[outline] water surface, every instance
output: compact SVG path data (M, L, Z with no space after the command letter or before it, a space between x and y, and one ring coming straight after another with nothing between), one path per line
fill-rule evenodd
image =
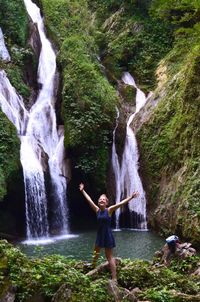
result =
M58 254L77 259L79 260L90 261L92 256L92 253L96 236L96 231L85 231L83 232L75 233L71 234L66 238L60 237L51 237L52 241L45 244L45 242L39 242L36 244L31 244L30 242L18 244L21 250L28 255L33 256L40 256L48 254ZM139 231L129 230L124 230L114 231L114 234L116 242L116 247L114 250L114 255L117 257L135 259L135 258L147 260L151 260L154 254L157 250L161 249L164 244L164 240L154 233L147 231ZM101 256L104 256L104 252L102 249Z

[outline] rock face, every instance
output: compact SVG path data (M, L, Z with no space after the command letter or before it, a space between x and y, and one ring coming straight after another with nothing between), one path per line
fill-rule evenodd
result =
M69 302L73 300L71 300L72 296L72 291L65 285L64 285L59 288L59 289L53 297L52 302Z
M29 43L32 48L33 49L35 54L37 58L38 61L39 59L39 57L41 49L41 43L38 30L37 25L37 24L31 22L30 25L30 34Z
M200 181L198 176L200 172L200 157L199 128L196 122L200 120L199 100L200 94L199 78L200 62L199 26L194 26L195 22L186 25L182 23L177 25L181 30L176 36L176 40L172 45L172 37L164 35L161 42L155 32L164 33L167 28L158 31L154 29L151 18L147 22L150 30L146 40L146 22L140 22L134 18L134 12L130 21L127 16L127 7L116 3L115 9L102 4L97 12L101 15L100 21L102 34L106 33L101 46L102 50L101 58L106 69L109 80L115 83L120 78L122 71L127 70L134 75L138 84L145 91L154 90L153 94L148 100L145 107L137 115L132 126L137 133L137 139L139 143L140 157L140 170L144 184L144 188L147 194L149 225L162 234L166 234L170 232L177 233L197 246L200 242L200 216L199 211ZM167 8L175 14L175 19L180 13L180 6L176 5L178 10L174 13L174 5L168 3ZM157 7L152 7L158 14L163 10L162 1L157 1ZM144 1L136 1L139 10L140 6L145 11ZM190 15L190 4L183 14ZM155 75L158 81L155 86L151 85ZM162 41L168 46L161 55L161 49L164 45ZM147 49L142 45L149 41ZM162 23L158 18L156 25ZM162 17L170 21L163 13ZM153 55L149 49L154 49ZM155 52L155 45L159 46ZM160 54L159 59L155 54ZM151 38L154 39L151 45Z
M200 241L200 233L199 198L199 180L196 178L200 171L199 158L200 150L199 135L196 129L196 122L200 117L196 98L199 94L199 86L198 82L194 82L199 71L199 59L193 58L193 64L186 76L184 71L190 66L188 55L184 59L185 65L180 65L175 69L171 70L170 62L164 60L161 64L163 73L159 80L158 87L143 109L139 112L133 127L137 132L138 139L141 158L140 165L148 200L149 223L151 227L163 234L172 233L176 232L184 238L189 238L194 245L198 246Z
M0 301L3 302L14 302L15 300L15 291L16 291L14 287L8 284L9 285L6 285L3 291L0 295Z

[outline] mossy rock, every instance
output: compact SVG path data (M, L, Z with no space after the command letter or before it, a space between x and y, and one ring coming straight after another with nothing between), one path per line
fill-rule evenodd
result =
M19 154L20 144L19 140L17 136L16 130L12 123L8 120L6 116L0 110L0 142L1 140L0 147L0 171L1 169L0 178L0 184L1 182L0 191L0 201L4 197L7 191L7 184L8 180L14 172L15 174L18 170L19 168L20 162L19 158L20 158Z
M125 85L125 84L120 86L120 93L124 101L133 106L136 106L136 92L137 92L136 88L129 85Z
M176 232L196 245L199 245L200 225L199 206L200 206L198 197L200 193L199 181L196 176L199 172L200 166L200 143L197 122L200 118L199 107L200 88L199 81L197 81L200 66L199 53L200 49L199 30L199 26L182 36L177 40L173 50L168 55L162 63L162 69L166 76L162 78L155 93L160 100L156 108L153 110L151 118L139 131L137 135L140 141L140 149L142 164L142 174L145 175L147 195L148 195L150 212L150 223L163 233ZM189 48L186 52L185 44ZM181 51L184 45L183 53Z

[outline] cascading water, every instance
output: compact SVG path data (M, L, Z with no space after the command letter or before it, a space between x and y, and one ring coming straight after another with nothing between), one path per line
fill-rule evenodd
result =
M130 85L136 88L136 109L134 113L130 116L127 123L125 145L123 154L122 158L121 169L115 168L113 163L113 169L119 173L116 177L116 199L122 199L130 195L135 191L139 191L139 196L132 201L128 204L130 212L131 218L131 227L137 229L147 229L146 216L146 199L141 180L138 173L138 154L137 143L135 135L130 126L130 125L133 120L136 113L142 108L146 101L145 95L136 85L134 80L131 75L127 72L125 72L122 78L122 80L125 84ZM119 228L119 213L117 213L116 218L116 228Z
M38 78L41 88L36 101L28 113L24 107L22 100L11 85L3 70L0 74L3 80L1 84L1 107L4 112L16 127L21 140L21 147L20 154L24 177L26 206L26 214L27 236L29 240L41 238L45 238L49 236L49 229L47 200L44 176L44 169L49 171L51 182L51 198L53 201L53 214L51 212L52 228L63 234L68 232L66 200L66 169L64 161L64 132L62 126L57 129L54 105L55 104L54 91L55 87L54 83L56 70L56 57L50 42L46 38L43 21L38 7L30 0L24 0L27 11L33 23L37 24L39 34L42 46L39 59L38 72Z
M10 55L5 44L3 33L1 27L0 29L0 57L3 61L7 61L7 62L11 60Z
M22 98L17 94L15 89L14 88L11 84L6 75L5 71L1 70L0 73L0 103L2 111L3 111L8 118L15 126L17 130L18 135L24 134L29 116L29 114L25 108L23 102Z
M51 185L54 204L54 216L52 220L54 223L54 228L56 228L63 233L68 232L67 221L66 194L66 179L60 176L62 172L59 165L58 158L64 154L64 147L63 143L64 137L64 133L59 134L57 130L55 110L54 107L55 102L54 95L54 84L56 69L56 56L51 44L46 37L45 33L43 20L40 13L40 9L30 0L24 0L27 11L33 23L37 24L39 34L42 45L39 60L38 73L38 81L42 87L35 103L30 110L30 118L28 123L26 136L31 138L31 143L33 150L35 150L37 155L37 146L48 155L48 165L51 178ZM24 148L21 149L22 164L24 163L24 159L26 156L26 143ZM44 235L40 233L36 235L38 236ZM45 196L43 196L44 204L45 202ZM25 171L27 167L23 165ZM31 171L28 168L28 173Z

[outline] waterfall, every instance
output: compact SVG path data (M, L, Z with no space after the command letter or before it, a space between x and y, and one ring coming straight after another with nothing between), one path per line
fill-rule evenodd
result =
M24 0L27 11L33 23L37 24L39 34L42 46L39 59L38 70L38 80L41 88L35 103L28 113L24 107L22 99L16 92L10 83L3 70L0 75L3 80L0 87L1 106L3 111L16 127L21 141L20 157L23 169L25 189L26 218L27 236L28 240L48 237L50 227L61 234L68 233L66 198L66 188L67 190L64 144L64 132L61 126L57 129L55 109L54 107L55 103L54 92L55 88L56 56L51 44L46 37L45 33L43 20L40 13L40 9L30 0ZM48 207L48 200L45 183L44 173L45 169L50 175L50 194L52 202L51 224L49 227Z
M64 157L64 134L63 132L59 135L57 128L55 111L54 106L55 102L54 95L54 90L55 86L54 84L56 69L56 56L51 44L45 35L44 24L40 13L40 9L30 0L24 0L27 11L33 23L37 24L39 34L42 46L39 59L38 72L38 81L42 87L35 103L30 110L30 116L26 135L31 138L32 146L34 150L36 145L43 152L48 156L48 164L51 181L51 185L54 204L54 216L52 220L54 224L54 228L56 228L63 233L68 232L67 219L66 196L66 179L60 176L62 172L58 158L58 154L62 154ZM24 170L27 170L23 160L26 155L26 148L21 148L21 157ZM43 199L46 204L45 196L41 195ZM43 235L39 233L38 236Z
M15 126L17 130L18 135L24 134L26 127L27 122L29 117L29 113L27 111L24 106L22 97L18 95L15 89L11 84L6 75L5 71L1 70L0 71L0 105L2 110L8 118Z
M3 33L1 27L0 29L0 59L2 59L4 61L9 62L11 59L9 53L5 44Z
M131 217L131 227L137 229L147 229L146 216L146 199L141 180L138 173L138 161L139 157L136 138L134 133L130 126L130 125L133 120L135 115L144 105L146 101L145 95L137 86L134 80L131 75L127 71L123 75L122 80L125 84L130 85L136 88L136 109L134 113L130 116L127 123L126 132L125 145L123 153L120 174L116 179L116 197L117 200L119 195L118 191L120 185L120 199L124 198L131 195L135 191L139 191L139 196L132 201L127 204L129 208ZM116 228L118 228L119 221L119 217L116 217Z

